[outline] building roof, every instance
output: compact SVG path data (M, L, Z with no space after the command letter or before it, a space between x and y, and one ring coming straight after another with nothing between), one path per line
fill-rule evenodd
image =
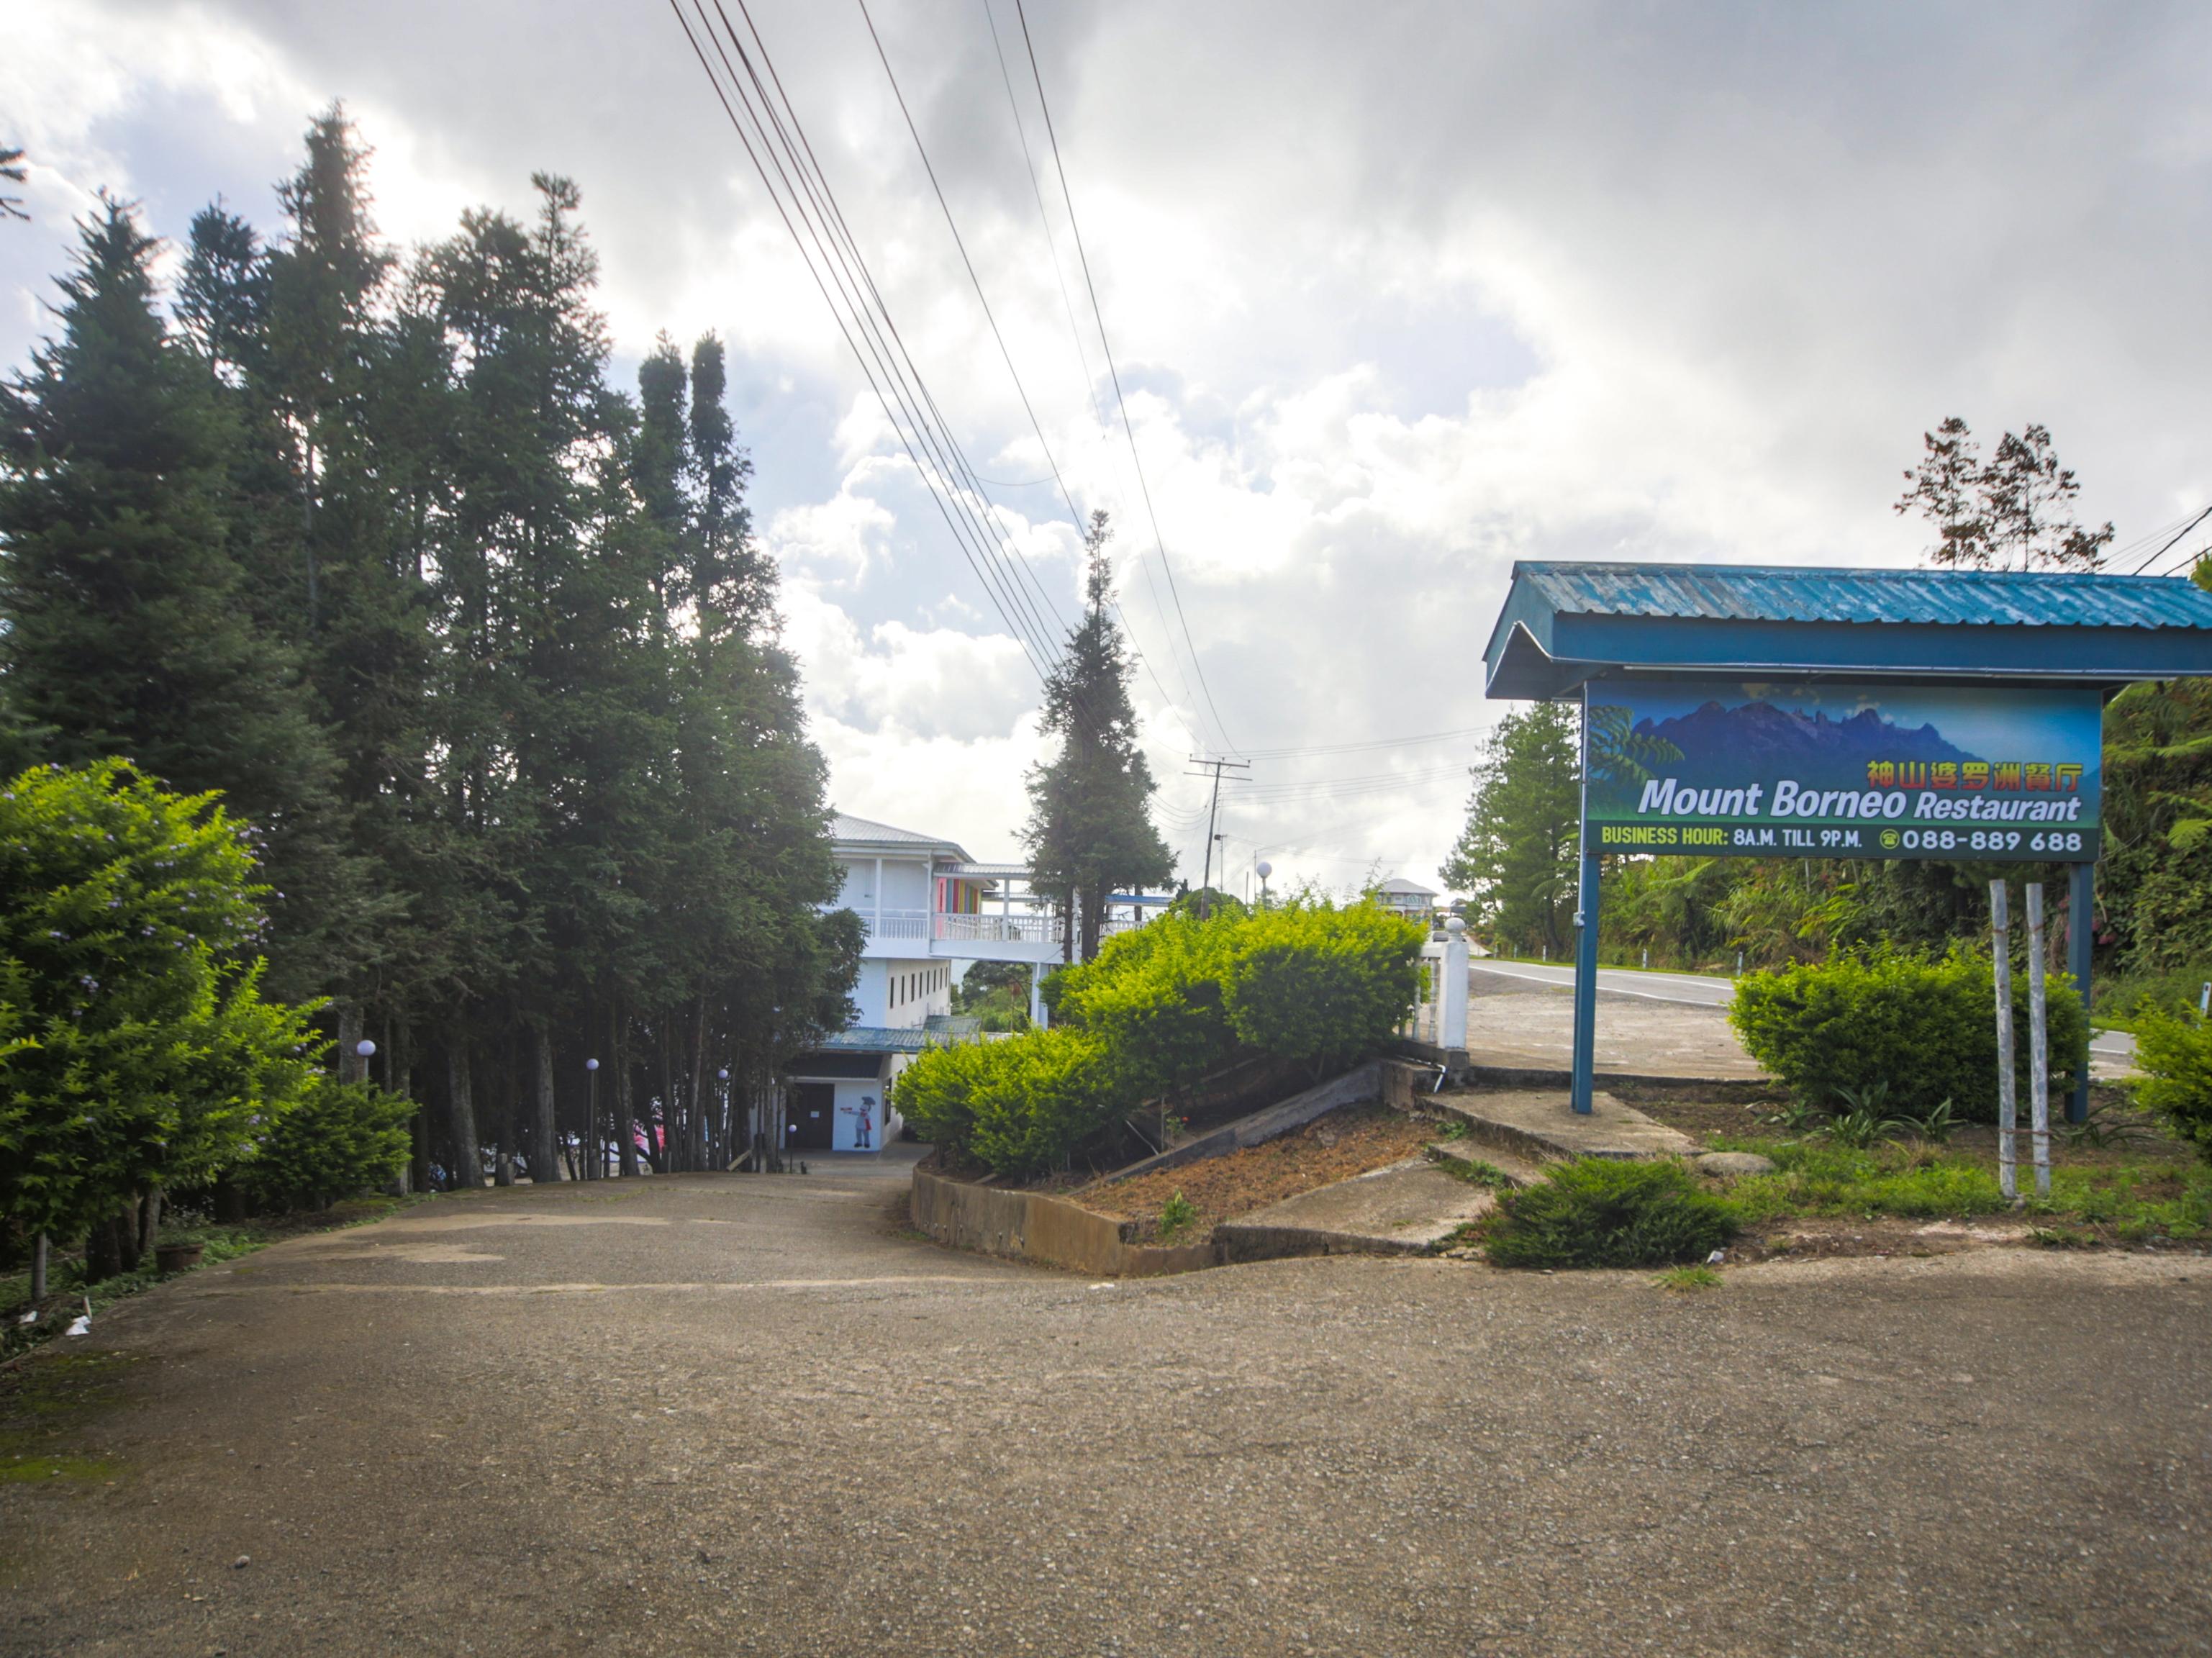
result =
M930 850L968 862L969 855L957 842L839 812L834 815L832 838L836 843L878 847L895 847L912 851Z
M1432 898L1440 895L1436 890L1402 877L1392 877L1379 883L1376 889L1379 892L1397 896Z
M932 1045L930 1033L920 1027L872 1027L855 1025L832 1034L812 1045L812 1052L855 1052L881 1054L921 1053Z
M1595 674L1621 671L1718 676L1771 672L2115 685L2134 680L2212 673L2212 595L2179 578L1951 570L1518 562L1510 590L1485 652L1488 695L1540 699L1568 695Z

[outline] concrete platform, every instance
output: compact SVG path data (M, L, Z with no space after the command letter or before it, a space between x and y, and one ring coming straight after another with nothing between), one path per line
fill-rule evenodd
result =
M1593 1096L1594 1113L1584 1116L1574 1113L1566 1090L1452 1090L1423 1098L1425 1107L1465 1121L1474 1139L1536 1160L1595 1157L1634 1159L1691 1156L1701 1149L1693 1140L1601 1091Z
M1425 1159L1415 1159L1323 1187L1215 1226L1214 1241L1228 1261L1248 1261L1286 1256L1336 1254L1417 1254L1442 1241L1461 1226L1486 1213L1496 1205L1494 1193L1444 1171Z
M1745 1053L1722 1008L1648 999L1600 991L1595 1054L1597 1071L1615 1075L1691 1080L1758 1080L1765 1073ZM1477 976L1468 1007L1468 1049L1474 1063L1503 1069L1564 1072L1571 1062L1572 995L1568 988Z

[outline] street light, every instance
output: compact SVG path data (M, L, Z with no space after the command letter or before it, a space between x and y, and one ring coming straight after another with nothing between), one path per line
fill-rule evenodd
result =
M729 1098L728 1084L731 1074L727 1067L720 1067L717 1072L717 1078L722 1085L721 1090L723 1096L721 1103L726 1127L734 1127L731 1121L731 1103ZM728 1143L726 1138L724 1146L726 1151Z
M361 1066L361 1075L363 1081L367 1080L368 1060L377 1052L376 1044L371 1040L364 1038L357 1042L354 1050Z
M1269 860L1262 859L1257 862L1255 868L1261 885L1261 907L1263 911L1267 908L1267 884L1273 869Z
M600 1062L595 1058L587 1058L585 1062L588 1084L587 1117L587 1139L592 1146L592 1170L590 1178L604 1178L604 1158L597 1142L597 1113L596 1105L597 1076Z

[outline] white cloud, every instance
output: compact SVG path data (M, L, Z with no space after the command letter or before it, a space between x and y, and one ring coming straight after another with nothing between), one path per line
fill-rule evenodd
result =
M1923 428L1954 411L1989 431L2042 419L2124 540L2212 498L2203 386L2212 356L2200 276L2212 246L2212 144L2193 82L2212 18L2178 9L2023 6L1987 20L1904 6L1625 14L1611 6L1032 6L1030 17L1144 471L1133 470L1031 92L1021 100L1054 222L1048 247L979 9L884 3L875 15L1061 475L1079 506L1113 511L1121 606L1148 660L1137 689L1173 835L1194 879L1204 849L1185 724L1218 742L1152 539L1147 486L1219 718L1247 748L1331 744L1483 725L1478 654L1516 556L1907 562L1921 537L1888 509ZM1036 745L1034 674L949 537L667 16L586 4L302 8L283 0L28 0L15 9L0 94L38 163L33 231L0 230L0 346L20 360L75 197L105 182L142 195L169 234L217 189L261 219L309 113L343 94L374 146L380 217L402 240L441 234L465 201L526 210L533 167L580 179L620 353L638 355L658 331L722 331L817 727L843 806L1010 853ZM1077 537L941 219L854 12L759 0L752 9L913 356L1000 504L999 523L1060 613L1074 614ZM1224 796L1231 855L1343 884L1370 859L1426 877L1456 832L1468 743L1255 765L1254 790ZM1407 780L1382 792L1264 791L1395 770Z

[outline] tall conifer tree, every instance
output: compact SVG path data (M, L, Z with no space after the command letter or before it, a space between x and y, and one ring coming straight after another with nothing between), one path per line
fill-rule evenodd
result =
M1148 816L1155 784L1138 744L1136 720L1129 689L1133 665L1118 627L1107 610L1112 571L1105 551L1110 532L1107 513L1094 511L1086 540L1086 610L1047 682L1042 729L1061 742L1057 756L1029 774L1031 815L1024 834L1037 889L1074 908L1080 960L1094 957L1101 943L1109 895L1119 888L1164 885L1173 875L1174 858Z
M155 308L151 264L156 246L126 205L107 198L85 225L76 268L61 280L60 333L0 395L8 471L0 483L0 608L5 608L6 697L29 760L76 762L116 754L183 792L222 790L228 807L265 833L264 871L284 898L276 905L271 989L294 1000L313 994L332 971L328 916L343 904L349 869L333 805L330 753L301 695L297 659L286 642L257 626L234 550L238 504L233 484L240 434L232 411L203 366L168 335Z

